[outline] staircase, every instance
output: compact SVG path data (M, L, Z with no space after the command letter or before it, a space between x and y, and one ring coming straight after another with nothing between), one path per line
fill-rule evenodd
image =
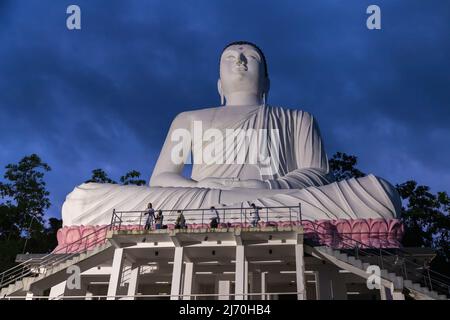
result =
M100 240L96 242L90 242L88 247L85 246L83 251L75 253L69 253L72 246L78 246L82 244L86 244L86 240L94 238L103 231L111 226L108 225L93 232L62 248L39 259L30 259L0 274L0 298L5 296L21 294L32 289L45 289L57 284L67 279L67 268L73 265L77 265L82 272L98 265L98 264L112 256L113 249L111 243Z
M342 252L327 246L319 246L317 247L312 247L310 253L324 258L340 268L351 272L366 279L372 274L366 272L367 269L371 264L355 257ZM392 288L395 290L400 290L404 288L408 289L413 297L420 300L428 299L435 300L447 300L448 298L446 295L440 294L436 291L433 291L426 287L418 283L415 283L410 280L405 280L402 276L398 276L397 274L386 269L381 269L381 285L388 288Z

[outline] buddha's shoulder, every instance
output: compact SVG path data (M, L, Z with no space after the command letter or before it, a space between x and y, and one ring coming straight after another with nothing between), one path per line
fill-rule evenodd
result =
M293 108L278 106L266 106L275 114L283 114L288 115L292 117L302 118L306 120L311 120L314 118L312 114L310 112L303 110L299 108Z
M175 117L175 121L177 119L181 120L182 119L193 121L191 120L201 120L210 115L215 111L219 110L220 109L224 107L220 106L218 107L208 107L191 110L181 112Z

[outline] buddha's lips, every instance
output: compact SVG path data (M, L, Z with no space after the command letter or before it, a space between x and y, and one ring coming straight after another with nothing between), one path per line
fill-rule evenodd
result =
M238 72L248 71L247 70L249 69L245 66L236 66L238 67L234 67L233 70L233 71Z

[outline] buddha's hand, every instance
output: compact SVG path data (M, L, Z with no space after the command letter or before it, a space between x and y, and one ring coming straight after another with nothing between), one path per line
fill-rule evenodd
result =
M206 178L198 182L197 186L201 188L207 188L229 190L235 188L241 188L262 189L270 189L269 184L263 181L255 179L241 180L238 178L216 178L210 177L212 178Z
M225 178L221 178L209 177L197 182L197 187L201 188L222 189L230 189L231 179Z
M260 189L269 189L270 187L268 183L264 181L255 179L249 179L247 180L242 180L236 181L233 183L233 187L236 188L241 188Z

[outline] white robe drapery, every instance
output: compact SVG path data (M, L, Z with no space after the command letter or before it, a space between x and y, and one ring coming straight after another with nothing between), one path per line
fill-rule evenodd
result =
M258 179L268 180L271 189L241 189L225 190L202 188L125 186L110 184L89 183L78 186L66 197L62 212L64 225L81 225L106 224L110 222L113 208L121 211L144 210L150 201L156 209L165 209L208 208L213 205L219 207L228 206L233 207L248 206L252 203L262 206L296 206L301 202L303 218L315 220L322 219L395 218L399 214L401 206L399 197L394 187L384 180L371 175L361 178L335 182L328 172L328 163L320 133L316 122L310 114L306 112L275 107L262 106L250 111L234 123L221 123L217 127L227 137L226 129L239 130L266 130L268 135L265 140L253 135L250 140L236 139L236 157L241 151L247 156L251 155L251 148L258 144L269 142L267 150L270 157L272 170L267 170L267 163L224 163L216 164L194 163L208 141L192 149L194 162L191 178L198 181L208 177L225 178ZM274 144L270 134L275 129L279 138ZM225 154L229 151L224 140L224 159L232 159Z

